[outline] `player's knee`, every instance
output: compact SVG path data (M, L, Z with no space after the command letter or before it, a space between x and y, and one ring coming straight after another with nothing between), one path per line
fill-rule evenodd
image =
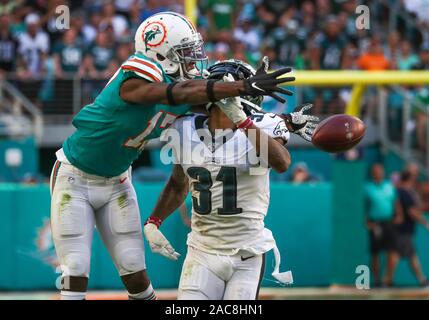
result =
M138 272L146 269L144 251L139 248L131 249L125 250L120 254L119 259L119 264L120 270L119 270L121 274L128 274Z
M63 276L82 277L88 277L89 273L89 263L90 263L89 259L86 255L78 253L71 253L67 255L66 255L64 260L65 264L62 266L63 270Z
M121 278L129 294L138 294L146 291L150 285L150 281L145 270L143 270L130 274L121 276Z

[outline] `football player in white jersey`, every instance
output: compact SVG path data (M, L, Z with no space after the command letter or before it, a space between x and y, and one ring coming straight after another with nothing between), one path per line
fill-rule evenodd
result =
M270 113L261 113L259 97L238 97L206 105L210 116L195 114L178 118L162 137L169 140L167 147L171 145L176 163L173 172L151 216L145 224L144 232L152 250L172 259L176 259L178 255L159 230L161 223L182 204L189 190L193 200L191 231L187 239L188 251L183 267L179 285L178 298L187 300L202 299L217 300L244 299L249 300L257 298L264 267L264 254L274 248L277 263L273 276L283 283L292 283L291 272L279 273L280 260L277 248L271 231L264 227L264 218L268 209L270 195L269 184L270 167L279 173L287 170L291 162L290 154L284 146L289 138L289 131L285 122L280 116ZM238 60L229 60L215 64L209 70L211 79L230 81L252 77L255 73L252 67ZM310 138L317 119L300 111L288 117L305 119L304 123L311 125L305 129Z

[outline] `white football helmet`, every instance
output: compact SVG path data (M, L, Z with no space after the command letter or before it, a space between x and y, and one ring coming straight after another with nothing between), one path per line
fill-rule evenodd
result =
M207 60L208 60L204 50L202 38L190 20L184 16L174 12L162 12L151 16L141 23L135 35L135 50L141 53L160 64L166 74L178 80L192 79L203 74Z

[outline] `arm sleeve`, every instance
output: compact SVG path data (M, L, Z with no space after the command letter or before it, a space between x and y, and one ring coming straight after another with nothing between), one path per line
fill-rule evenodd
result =
M163 82L163 75L162 71L156 64L151 62L147 60L142 59L135 56L132 57L122 64L121 68L124 72L131 73L136 76L150 82Z

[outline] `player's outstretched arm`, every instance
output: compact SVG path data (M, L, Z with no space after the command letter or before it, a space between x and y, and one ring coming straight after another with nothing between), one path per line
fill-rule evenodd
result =
M239 99L237 97L226 99L216 103L216 104L237 127L244 130L248 138L256 149L256 151L265 163L266 163L277 172L280 173L287 171L291 163L291 157L289 152L284 146L285 140L281 143L267 134L257 126L253 122L245 113ZM230 74L224 76L224 81L227 82L234 80ZM267 144L267 148L268 152L263 152L262 144Z
M216 105L220 107L230 120L236 124L238 128L243 129L248 138L256 150L256 151L263 162L267 164L277 172L280 173L287 171L291 163L291 157L289 152L283 145L287 142L282 140L282 138L273 138L266 133L253 123L251 119L246 116L242 109L241 103L238 99L232 98L233 99L228 99L223 103L217 103ZM265 150L265 145L267 146Z
M310 110L313 106L312 104L306 103L295 108L294 112L288 114L284 114L278 115L285 120L286 125L289 131L296 134L300 136L305 140L311 142L313 134L320 120L318 117L311 115L305 114L305 112Z
M183 171L182 167L179 165L175 165L173 171L173 172L162 193L151 216L147 220L144 227L144 233L152 252L158 253L172 260L177 260L180 255L174 249L159 229L163 221L177 209L184 201L188 192L188 180Z
M284 146L285 141L280 138L273 138L267 134L252 122L244 131L252 144L255 148L258 154L262 159L266 163L278 173L282 173L288 170L291 164L291 157L289 152ZM268 149L268 153L265 156L264 152L261 152L262 147L261 146L262 143L268 143L267 151Z
M283 68L271 73L260 71L254 76L244 80L228 82L228 83L212 80L190 80L168 84L156 82L152 83L146 81L142 79L133 78L126 81L122 84L120 91L121 98L128 102L139 104L152 104L159 103L171 105L192 104L202 104L210 102L215 102L225 98L243 95L257 96L264 95L269 95L283 103L286 101L278 95L278 93L291 95L291 92L278 86L287 82L294 81L295 77L281 77L290 72L292 68Z

